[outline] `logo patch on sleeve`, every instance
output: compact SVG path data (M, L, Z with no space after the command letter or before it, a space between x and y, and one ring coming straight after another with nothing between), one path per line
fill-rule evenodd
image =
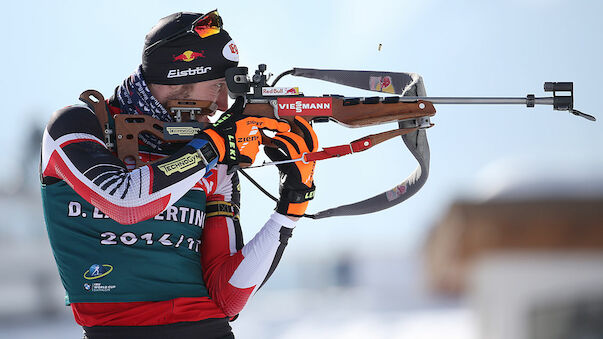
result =
M166 176L169 176L174 173L178 172L182 173L190 169L195 167L199 162L203 161L197 153L189 153L177 159L173 160L169 162L158 165L158 168L165 173Z

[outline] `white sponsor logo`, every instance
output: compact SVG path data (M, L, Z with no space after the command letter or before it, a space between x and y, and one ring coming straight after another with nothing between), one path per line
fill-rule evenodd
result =
M229 60L231 61L238 62L239 60L239 56L238 49L236 45L233 40L230 40L224 47L222 51L224 57Z
M262 90L262 95L267 96L290 95L295 95L299 94L299 88L297 87L263 87Z
M330 109L331 104L329 103L302 103L302 101L296 101L295 103L291 103L279 104L279 109L295 110L297 113L301 113L303 110Z
M209 66L207 67L200 66L195 68L190 68L182 70L178 69L169 70L167 77L168 78L184 77L188 76L201 75L206 73L212 69L213 68Z
M91 287L90 286L86 286L84 287L88 290L90 290L93 292L110 292L111 290L116 288L116 285L104 285L100 283L96 282L98 283L93 283Z

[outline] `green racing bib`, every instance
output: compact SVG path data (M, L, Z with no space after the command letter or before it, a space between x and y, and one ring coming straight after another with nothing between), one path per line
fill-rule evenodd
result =
M43 205L48 234L61 279L66 292L66 302L124 302L168 300L180 297L201 297L209 296L203 280L199 254L205 215L205 192L193 189L165 211L151 219L133 225L122 225L109 218L98 209L84 200L62 180L55 184L42 186Z

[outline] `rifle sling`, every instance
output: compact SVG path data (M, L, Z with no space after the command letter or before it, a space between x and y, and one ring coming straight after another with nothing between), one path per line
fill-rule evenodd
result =
M382 142L397 136L401 136L417 130L419 127L414 127L410 128L401 128L375 134L369 135L354 141L349 144L323 148L323 150L304 154L304 161L314 161L343 156L350 154L364 151Z
M391 189L367 199L358 202L336 207L305 216L314 219L319 219L337 216L349 216L373 213L385 209L389 208L406 200L419 191L426 181L429 173L430 152L425 130L420 129L402 136L403 141L420 165L401 183ZM403 120L399 122L400 128L406 128Z

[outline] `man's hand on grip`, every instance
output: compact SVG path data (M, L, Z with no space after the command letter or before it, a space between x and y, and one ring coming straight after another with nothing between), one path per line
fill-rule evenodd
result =
M299 217L303 216L307 208L308 203L314 196L315 186L313 180L313 176L315 165L314 161L305 163L301 161L277 165L279 169L281 180L279 190L280 198L277 204L276 211L282 214ZM299 117L295 117L294 122L301 131L303 136L290 132L279 132L270 140L278 148L265 147L265 154L273 161L277 161L301 158L304 153L313 152L318 149L318 142L317 137L314 131L307 121Z
M278 132L285 132L289 130L289 125L272 118L263 117L247 116L243 115L244 105L244 99L240 96L231 107L210 127L204 130L199 137L208 139L212 141L219 153L219 162L231 165L240 165L244 167L252 164L259 150L262 138L259 130L266 129Z

